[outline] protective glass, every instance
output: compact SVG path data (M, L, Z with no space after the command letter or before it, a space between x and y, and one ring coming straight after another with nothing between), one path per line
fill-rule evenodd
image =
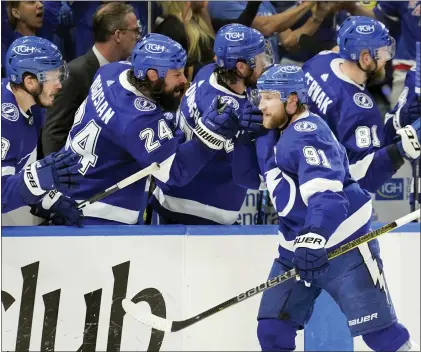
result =
M391 41L390 45L385 46L374 50L376 60L387 61L388 61L394 58L396 50L396 42L394 38L390 36Z
M57 81L61 82L67 79L69 74L68 71L68 67L66 62L64 62L63 65L58 68L51 70L38 73L37 74L37 78L40 83L50 82Z

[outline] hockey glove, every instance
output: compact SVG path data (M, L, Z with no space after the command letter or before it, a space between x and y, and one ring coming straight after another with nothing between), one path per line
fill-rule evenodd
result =
M420 117L411 125L407 125L406 127L399 129L396 133L401 136L401 140L396 144L401 155L404 158L411 161L416 160L420 157L420 144L421 136Z
M263 113L256 107L252 104L248 102L244 107L241 115L240 116L240 125L241 129L253 134L258 135L263 134L266 130L263 126Z
M52 153L46 157L27 166L23 172L23 181L21 182L19 191L22 198L27 204L33 204L40 200L47 191L56 189L60 191L79 188L79 182L83 177L77 170L82 166L79 161L80 156L70 151L66 152Z
M82 227L83 214L81 210L77 208L77 203L69 198L61 194L60 192L53 190L44 196L44 198L39 202L31 206L31 214L43 218L47 220L51 220L54 225L68 225L66 226L74 225L80 227Z
M223 149L225 141L228 139L232 139L238 132L239 126L238 116L232 106L227 104L221 105L219 102L219 97L216 97L209 108L205 111L203 115L197 122L194 132L201 141L211 149L219 150Z
M293 262L297 270L301 280L305 281L306 286L310 286L311 282L324 274L329 269L329 263L327 253L325 247L326 239L320 235L313 233L306 233L306 234L297 236L294 242L294 255Z
M421 114L421 103L419 102L414 102L411 104L405 105L397 110L393 117L393 124L396 130L396 131L402 128L402 126L405 126L413 124L416 120L420 118Z

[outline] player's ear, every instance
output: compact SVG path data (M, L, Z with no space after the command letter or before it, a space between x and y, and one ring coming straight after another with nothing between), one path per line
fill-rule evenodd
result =
M31 75L33 74L29 74L24 77L23 82L24 87L25 87L29 90L31 90L36 86L38 81L36 77L37 76Z
M248 65L245 63L240 61L236 63L236 68L238 72L239 72L242 77L244 77L246 76L246 72Z
M365 66L370 64L371 60L371 58L370 54L368 50L363 50L360 54L360 60Z
M147 71L147 76L151 82L154 82L158 80L159 79L158 74L156 70L151 69Z

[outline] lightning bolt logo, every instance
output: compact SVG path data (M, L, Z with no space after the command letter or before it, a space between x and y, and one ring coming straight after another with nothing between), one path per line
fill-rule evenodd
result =
M280 182L283 178L278 176L282 175L282 173L280 169L276 167L270 170L265 173L266 179L266 183L268 191L269 191L270 197L274 206L276 211L276 195L274 198L274 192L277 186Z
M367 243L364 243L358 247L373 281L374 286L377 286L377 282L379 284L379 288L385 292L387 301L389 305L391 304L387 287L384 277L383 273L381 273L378 264L377 260L373 257L371 252Z

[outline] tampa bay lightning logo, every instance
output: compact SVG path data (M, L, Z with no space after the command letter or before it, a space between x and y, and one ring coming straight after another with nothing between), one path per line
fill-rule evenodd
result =
M232 106L236 111L239 107L239 104L237 100L230 96L222 96L220 99L221 104L225 104Z
M317 129L317 125L315 123L307 121L300 121L296 123L295 122L294 128L296 131L301 132L311 132L316 130Z
M354 103L358 106L365 109L371 109L373 106L373 102L372 100L367 94L363 93L355 93L353 97Z
M1 116L6 119L15 122L13 121L17 121L19 117L19 112L17 106L11 103L2 103L1 108Z
M139 97L134 101L134 105L137 110L142 111L152 111L156 109L156 105L148 100L142 97Z

